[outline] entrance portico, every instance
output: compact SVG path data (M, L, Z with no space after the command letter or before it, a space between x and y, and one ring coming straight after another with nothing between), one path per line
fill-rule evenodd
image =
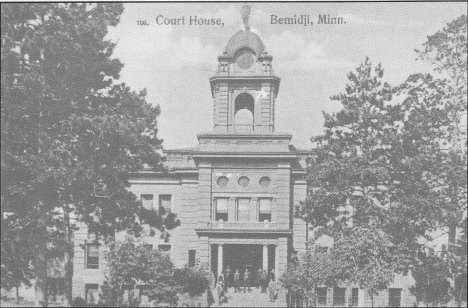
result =
M211 267L214 274L220 275L222 271L228 268L234 273L237 269L241 274L247 269L252 273L256 273L259 269L266 270L268 274L275 266L276 245L260 244L212 244L210 250L212 254L211 261Z
M289 231L285 234L269 233L257 234L245 234L241 233L233 234L214 233L200 238L207 238L208 243L207 251L209 251L209 265L212 272L217 278L228 266L233 273L237 268L242 274L247 267L251 273L257 272L259 268L266 270L269 274L273 269L276 275L280 275L286 270L287 254L287 247ZM199 228L198 233L204 233Z

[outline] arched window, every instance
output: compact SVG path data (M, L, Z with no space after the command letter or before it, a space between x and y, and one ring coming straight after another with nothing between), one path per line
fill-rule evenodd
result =
M235 122L236 130L253 130L254 116L254 98L250 94L246 93L241 93L243 94L238 95L235 101Z

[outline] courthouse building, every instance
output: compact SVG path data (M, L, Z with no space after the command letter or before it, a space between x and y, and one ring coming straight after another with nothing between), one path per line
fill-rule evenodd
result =
M311 152L298 150L290 143L292 135L275 130L275 101L280 88L280 79L273 71L273 58L267 51L260 37L247 28L236 33L230 38L223 52L218 58L219 65L216 74L209 80L213 104L213 127L211 131L199 133L197 147L175 150L166 150L168 172L145 171L131 176L129 189L141 200L144 207L157 210L161 207L176 214L182 225L171 231L170 241L165 242L157 235L147 238L154 249L158 249L168 254L176 266L193 265L197 262L206 263L215 276L228 267L232 270L238 269L243 273L247 267L253 274L260 268L272 271L279 277L285 272L289 257L296 251L300 254L305 252L307 231L305 222L294 217L294 209L306 196L306 166ZM89 301L97 297L99 286L104 280L105 262L102 246L95 246L89 238L85 228L81 228L75 235L73 283L73 297L83 297ZM368 302L364 291L354 288L323 288L318 292L320 305L353 305L367 306ZM412 305L408 289L400 285L408 280L397 278L395 286L381 296L381 305L397 304Z

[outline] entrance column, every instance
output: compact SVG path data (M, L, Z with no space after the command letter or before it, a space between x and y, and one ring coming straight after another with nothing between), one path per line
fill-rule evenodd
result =
M263 245L263 270L266 270L268 273L268 245Z
M218 277L215 278L218 278L220 276L223 270L223 246L224 245L220 244L218 246Z
M275 273L274 271L275 276L275 280L277 280L278 275L279 271L279 245L276 245L275 248Z

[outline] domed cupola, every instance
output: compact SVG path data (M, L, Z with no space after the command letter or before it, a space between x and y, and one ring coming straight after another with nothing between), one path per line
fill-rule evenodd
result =
M240 133L274 133L274 119L275 99L278 92L280 79L276 77L272 68L272 57L265 51L265 46L259 36L250 30L248 20L251 6L243 5L241 12L245 29L235 33L229 40L222 55L218 57L219 66L217 72L210 80L211 88L214 101L214 129L219 132Z
M216 75L220 76L270 76L274 75L271 64L273 58L267 52L264 44L259 36L255 33L251 31L248 21L250 12L250 5L244 5L241 12L245 29L237 32L230 38L226 46L222 55L218 57L219 67Z
M249 30L240 30L231 37L228 42L224 51L224 55L228 57L234 57L239 50L244 49L249 49L254 52L257 58L262 55L265 51L265 47L262 41L258 35L254 33Z

